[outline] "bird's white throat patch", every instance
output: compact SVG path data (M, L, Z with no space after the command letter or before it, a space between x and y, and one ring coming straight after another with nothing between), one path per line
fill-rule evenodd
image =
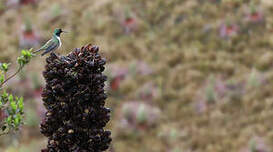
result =
M62 44L61 40L59 36L57 36L58 42L59 40L59 45L58 50L60 48Z

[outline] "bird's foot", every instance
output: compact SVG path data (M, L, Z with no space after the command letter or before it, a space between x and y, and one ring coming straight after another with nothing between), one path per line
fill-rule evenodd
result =
M54 57L59 58L58 55L57 55L53 52L51 52L50 55Z
M69 63L69 58L65 57L66 56L61 56L60 60L64 62Z

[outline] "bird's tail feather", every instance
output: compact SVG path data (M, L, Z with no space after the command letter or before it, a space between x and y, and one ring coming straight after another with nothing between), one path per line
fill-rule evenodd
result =
M41 56L43 56L49 52L46 51L42 53Z
M35 51L32 53L36 53L41 51L43 49L39 49Z

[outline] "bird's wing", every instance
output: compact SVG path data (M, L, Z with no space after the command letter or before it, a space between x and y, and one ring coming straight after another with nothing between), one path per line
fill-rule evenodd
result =
M39 50L46 50L52 46L53 44L54 46L54 42L55 43L53 39L50 39L47 43L42 46Z
M33 52L35 53L39 52L43 50L45 50L55 42L51 39L45 43L42 47L35 51Z
M48 53L48 52L52 52L50 51L57 49L59 45L59 44L53 41L53 43L51 43L48 47L44 49L45 51L41 54L42 56Z

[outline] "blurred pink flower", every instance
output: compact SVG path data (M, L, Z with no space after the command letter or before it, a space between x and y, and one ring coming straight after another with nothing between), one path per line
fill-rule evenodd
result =
M151 82L147 82L149 83L145 83L142 87L138 89L137 94L140 99L145 100L152 100L153 98L157 98L159 96L160 92L159 88L153 83Z
M256 11L255 12L249 13L246 15L246 19L248 22L255 23L260 23L264 21L264 16L262 12Z
M265 144L264 140L260 137L254 137L251 139L250 140L247 147L242 150L242 152L269 152L271 151L267 145Z
M206 102L202 100L201 100L196 103L198 104L195 104L195 110L198 111L196 112L200 114L205 112L208 108L208 106Z
M128 68L124 68L118 65L114 64L112 64L109 69L111 69L111 71L109 71L109 77L110 89L114 91L118 90L120 85L121 81L125 79L125 78L128 73Z
M231 82L223 80L224 79L219 76L215 78L214 76L210 76L206 81L203 87L198 90L196 94L196 103L194 103L194 107L197 113L202 113L206 111L209 108L210 104L215 105L213 104L223 103L223 101L228 101L240 99L245 93L246 90L244 82ZM221 100L224 99L226 100Z
M129 70L130 74L135 75L137 74L142 75L148 75L153 73L153 70L146 62L142 61L133 61L129 66Z
M20 4L26 5L29 4L34 4L39 1L37 0L20 0Z
M130 128L134 130L137 129L137 130L141 130L153 127L154 126L157 124L160 116L160 112L159 108L156 107L145 103L143 102L132 101L130 102L124 103L122 106L120 114L121 114L121 123L119 127L124 128L130 129Z
M20 6L21 5L35 4L41 0L7 0L6 2L6 6L9 8L16 8Z
M146 63L142 61L139 61L137 64L137 73L141 74L142 75L148 75L153 73L153 71L151 67Z
M40 37L37 32L33 29L31 23L26 23L22 28L21 32L20 33L19 40L19 44L21 48L27 48L38 47L40 43Z
M136 30L137 28L137 21L135 17L131 16L128 16L130 17L126 17L122 22L121 25L123 26L125 33L129 34L130 33Z
M123 77L122 77L116 76L118 77L113 78L110 83L110 86L112 90L118 90L119 88L119 86L122 79L123 81Z
M218 94L218 95L220 98L224 96L227 90L226 84L222 81L224 80L218 79L216 80L215 89Z
M20 2L19 0L7 0L6 2L6 6L9 8L11 8L18 7Z
M220 30L219 33L220 31L220 36L223 38L227 38L237 35L239 31L239 26L235 24L223 24L220 26Z

